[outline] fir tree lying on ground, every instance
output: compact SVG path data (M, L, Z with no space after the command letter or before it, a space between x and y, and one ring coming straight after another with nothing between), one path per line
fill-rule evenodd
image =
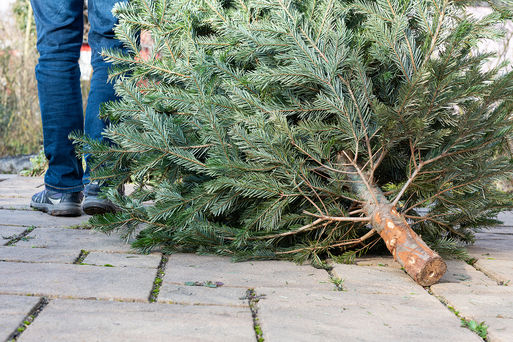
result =
M381 1L301 0L134 0L116 7L115 13L121 20L116 32L129 51L125 53L106 52L106 57L116 65L117 90L124 100L109 106L105 112L113 124L104 134L114 142L113 146L77 138L83 150L94 155L97 166L92 175L114 186L133 180L138 188L125 198L112 191L107 195L122 209L117 213L93 218L93 224L103 231L121 230L130 235L141 222L146 225L134 244L146 251L159 246L167 251L186 250L234 256L238 259L288 258L321 264L324 257L348 258L375 245L380 239L378 231L395 257L418 282L429 285L443 274L445 265L409 228L408 224L438 252L457 251L459 242L472 242L474 228L493 224L496 213L512 206L508 196L496 190L494 182L512 171L512 163L502 152L511 129L513 102L513 73L502 73L500 67L486 72L481 66L490 56L474 49L481 39L495 37L494 26L507 14L496 12L480 20L465 15L462 1L436 0L389 0ZM155 43L153 54L147 61L139 56L138 31L150 30ZM425 257L436 263L421 272Z

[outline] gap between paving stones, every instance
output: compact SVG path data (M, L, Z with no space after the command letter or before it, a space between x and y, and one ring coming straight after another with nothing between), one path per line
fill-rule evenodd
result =
M445 308L457 317L461 321L461 325L469 330L474 333L477 337L481 338L484 342L485 342L489 341L487 340L489 339L481 337L477 332L471 329L465 324L463 324L463 322L467 322L467 323L471 321L472 320L461 316L459 310L456 308L450 305L446 301L443 297L435 295L431 290L429 287L425 287L426 291L432 296L438 300L443 304ZM487 322L483 322L481 323L485 323Z
M433 294L429 287L428 291L431 295L435 296L443 305L457 317L462 321L462 325L473 332L482 339L486 342L490 339L488 337L482 338L477 332L473 330L467 325L469 322L474 321L478 324L484 324L488 330L490 326L486 324L486 321L479 322L475 316L473 320L472 317L467 317L465 313L460 311L455 305L451 306L446 300L445 298ZM471 262L467 262L469 265L489 279L496 282L497 286L508 286L509 281L506 282L496 277L485 269L477 265L479 258ZM511 235L510 233L505 235ZM465 321L467 324L464 324Z
M473 319L466 317L465 314L460 312L457 307L450 305L446 300L446 299L441 296L436 295L432 292L431 287L425 287L425 289L429 294L437 299L452 313L459 319L461 320L463 326L475 334L484 341L488 341L488 338L484 338L480 336L477 332L469 328L468 325L464 324L465 322L468 323L472 321ZM476 258L474 262L467 262L467 264L473 267L477 271L481 273L491 280L497 283L497 286L508 286L505 284L500 280L492 276L487 272L481 268L476 266L476 264L479 259ZM481 324L485 324L485 326L489 327L484 320ZM475 321L479 324L480 322Z
M247 305L223 304L206 303L194 302L176 301L168 300L158 300L158 296L160 293L160 289L163 283L164 278L166 274L166 268L168 264L170 257L169 255L163 254L157 270L155 278L152 289L149 296L149 303L161 303L173 305L196 306L219 306L224 307L245 308L249 306ZM181 285L185 285L180 282L170 282L166 282L170 284ZM241 286L228 286L226 287L241 288L246 288ZM246 299L245 297L240 299Z
M41 297L39 301L29 312L24 318L20 324L7 339L6 342L17 341L23 332L30 326L45 307L49 304L50 300L46 297Z
M152 288L150 292L149 297L148 299L150 303L156 303L157 301L161 286L163 282L163 277L164 279L167 264L169 260L169 256L165 254L162 254L161 260L157 269L156 275L153 284Z
M264 342L265 340L262 328L260 323L260 319L258 315L258 303L261 299L265 297L265 295L257 295L256 291L252 288L246 290L246 296L253 320L253 328L255 333L256 341L259 342Z
M481 267L478 263L479 259L478 259L473 263L471 265L473 268L482 273L490 279L494 281L500 286L508 286L510 282L510 280L504 280L499 278L489 271L483 267Z
M77 257L73 263L79 265L83 263L85 259L89 254L90 252L83 249L82 249Z
M29 235L30 233L36 229L36 227L34 226L30 226L29 228L25 229L22 233L11 239L4 244L4 246L13 246L13 245Z
M88 297L68 296L52 295L33 293L35 294L22 294L13 292L5 291L0 291L0 295L12 296L31 297L43 297L50 301L54 299L67 300L81 300L95 302L108 302L131 303L135 303L148 304L148 300L135 299L105 298ZM211 307L219 307L242 308L248 308L248 305L219 304L207 303L183 302L164 301L160 300L157 304L163 304L173 306L173 305L180 306L188 306Z

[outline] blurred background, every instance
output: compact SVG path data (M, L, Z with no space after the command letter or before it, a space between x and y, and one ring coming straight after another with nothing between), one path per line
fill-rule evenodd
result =
M37 63L38 55L36 48L36 32L30 0L0 0L0 173L17 172L29 165L29 156L37 155L42 148L42 134L41 123L34 70ZM80 61L82 90L84 105L86 103L92 69L90 65L91 52L87 42L87 34L89 26L87 20L87 0L84 9L85 22L84 37Z
M36 155L39 159L35 162L44 163L44 155L40 153L42 146L42 135L40 115L37 94L37 88L34 71L38 56L36 48L36 35L33 15L29 0L0 0L0 173L16 173L25 168L30 167L30 156ZM503 38L484 42L482 50L498 52L498 58L490 62L487 66L493 66L508 61L512 64L507 68L513 68L513 22L510 22L500 29L504 34ZM89 62L91 54L87 41L88 24L87 17L87 0L84 6L85 25L83 42L80 61L82 90L84 105L86 103L92 69ZM474 7L468 9L471 14L480 17L490 13L490 8L485 3L477 2ZM151 37L144 33L140 36L143 49L151 49Z

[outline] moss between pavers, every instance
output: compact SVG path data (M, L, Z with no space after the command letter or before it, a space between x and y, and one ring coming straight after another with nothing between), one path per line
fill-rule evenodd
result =
M158 267L156 275L151 292L150 291L149 302L153 303L157 302L157 299L160 292L160 289L162 285L164 276L165 276L165 269L169 258L168 256L164 254L161 259L160 263Z

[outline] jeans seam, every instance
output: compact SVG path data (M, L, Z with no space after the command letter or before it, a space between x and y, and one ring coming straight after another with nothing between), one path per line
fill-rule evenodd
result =
M44 185L52 190L72 190L77 189L76 193L77 192L82 191L83 187L83 185L81 185L70 187L58 187L50 185L49 184L45 182ZM73 190L72 192L74 192Z

